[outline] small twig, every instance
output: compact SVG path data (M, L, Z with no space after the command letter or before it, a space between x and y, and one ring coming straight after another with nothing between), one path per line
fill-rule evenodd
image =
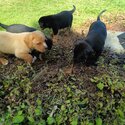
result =
M57 109L58 108L57 105L55 105L51 113L50 112L50 116L51 118Z

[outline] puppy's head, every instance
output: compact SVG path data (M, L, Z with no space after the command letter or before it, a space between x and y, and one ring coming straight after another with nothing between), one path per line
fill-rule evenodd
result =
M51 25L52 21L51 16L43 16L45 17L41 17L38 22L41 28L43 29L47 28L51 28Z
M86 61L93 53L94 52L91 46L84 40L78 40L75 46L74 51L73 59L74 63L85 62L86 62Z
M47 48L48 48L45 39L46 41L46 38L44 34L40 31L33 31L35 32L30 32L30 33L26 35L25 40L25 42L30 49L34 49L40 52L45 52Z

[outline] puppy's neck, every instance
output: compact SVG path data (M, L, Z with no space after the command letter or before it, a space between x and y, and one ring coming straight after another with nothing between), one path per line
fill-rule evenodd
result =
M83 41L84 45L85 48L90 47L90 45L88 41L88 40L85 39L84 43Z

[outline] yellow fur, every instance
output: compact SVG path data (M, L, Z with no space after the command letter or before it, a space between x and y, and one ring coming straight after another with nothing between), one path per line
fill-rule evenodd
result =
M46 43L45 42L45 35L40 31L29 32L19 33L13 33L1 31L0 34L0 52L8 54L14 54L15 56L24 60L27 62L31 63L33 59L31 55L29 54L31 50L31 49L35 49L40 52L45 52L45 51L47 47Z

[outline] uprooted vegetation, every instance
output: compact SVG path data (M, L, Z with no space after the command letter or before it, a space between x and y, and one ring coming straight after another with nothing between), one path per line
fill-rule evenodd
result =
M73 125L95 125L93 124L99 125L103 124L108 125L125 125L125 55L118 55L107 52L103 52L103 53L98 62L98 66L93 66L87 67L82 64L77 65L73 68L73 72L71 74L72 64L72 55L73 45L76 39L83 37L80 33L74 31L69 33L61 31L59 37L59 42L54 45L52 49L46 53L43 61L37 60L33 65L29 65L20 60L13 57L7 56L9 59L9 64L6 66L0 66L0 122L4 125L20 124L21 125L44 125L46 124L51 125L55 124L60 125L60 124ZM111 26L113 30L113 26L109 25Z

